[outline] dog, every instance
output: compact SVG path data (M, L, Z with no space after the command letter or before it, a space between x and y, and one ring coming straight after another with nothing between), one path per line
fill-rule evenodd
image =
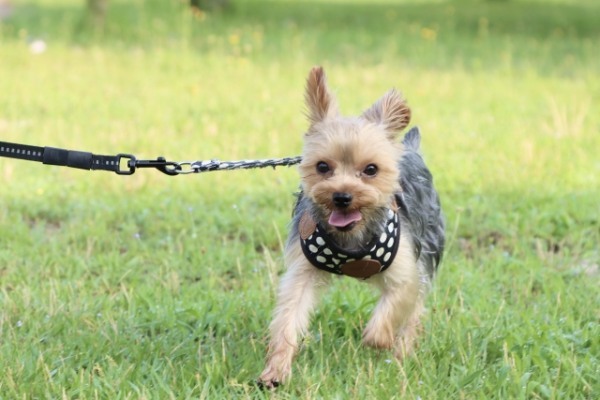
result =
M274 317L271 323L266 365L258 380L261 387L274 388L291 376L292 362L299 345L299 336L307 331L318 295L334 275L345 275L370 282L381 290L381 297L363 333L363 344L378 349L393 349L398 359L407 356L414 347L424 309L424 299L442 257L445 239L444 222L438 195L433 185L432 176L419 152L420 136L417 128L411 129L399 143L396 136L410 123L411 111L401 94L393 88L359 116L348 117L340 115L335 97L328 87L324 70L315 66L308 75L305 97L309 127L305 137L302 159L299 168L301 183L285 248L285 263L288 269L280 281Z

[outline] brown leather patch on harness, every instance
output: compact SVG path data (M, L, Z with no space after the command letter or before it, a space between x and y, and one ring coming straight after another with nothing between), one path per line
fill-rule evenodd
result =
M357 278L361 278L365 279L381 271L381 266L380 262L375 260L369 259L363 259L349 262L342 265L340 269L343 274L349 276Z
M316 223L307 211L302 216L299 222L299 228L298 226L300 236L304 241L313 234L316 229Z

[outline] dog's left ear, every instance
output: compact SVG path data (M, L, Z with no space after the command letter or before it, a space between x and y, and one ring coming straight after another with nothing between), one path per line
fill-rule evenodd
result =
M371 122L383 125L387 132L390 138L395 138L399 132L409 124L411 116L411 112L405 100L399 92L392 88L380 99L369 108L363 112L362 117Z
M326 76L322 67L314 67L310 72L307 81L305 96L305 99L308 111L307 115L311 125L318 123L327 119L338 115L338 108L335 98L328 88Z

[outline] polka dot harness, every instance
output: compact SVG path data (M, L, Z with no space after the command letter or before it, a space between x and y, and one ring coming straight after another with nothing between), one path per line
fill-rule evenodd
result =
M390 209L387 214L388 218L383 232L374 236L364 251L349 251L339 248L320 225L314 223L308 213L301 218L299 229L300 231L301 247L308 260L317 268L331 273L365 279L388 268L394 260L400 240L400 229L398 213Z

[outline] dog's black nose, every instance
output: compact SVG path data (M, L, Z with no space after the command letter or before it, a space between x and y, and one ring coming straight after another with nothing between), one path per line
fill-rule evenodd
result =
M336 207L343 208L349 207L352 201L353 197L350 193L340 192L334 192L332 198L333 202Z

